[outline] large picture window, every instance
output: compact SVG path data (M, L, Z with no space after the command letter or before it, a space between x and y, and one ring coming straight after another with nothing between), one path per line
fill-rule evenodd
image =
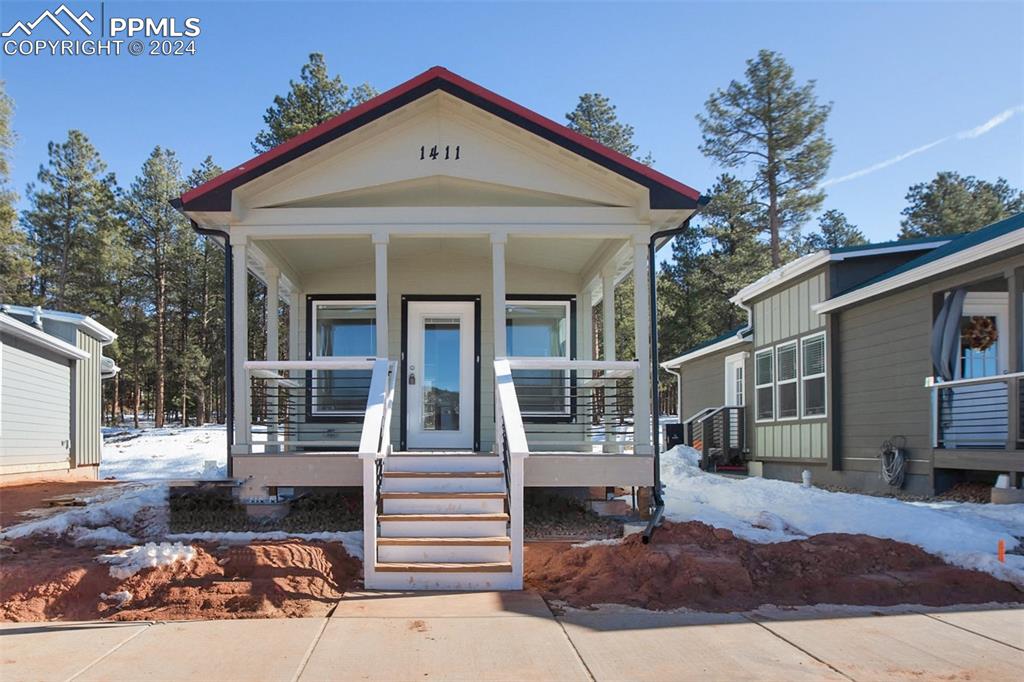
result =
M512 357L534 357L571 359L571 301L524 301L508 301L506 308L506 341L508 355ZM569 372L561 370L514 370L513 374L523 414L548 415L564 415L570 412L571 401L568 389Z
M802 413L803 417L821 417L826 415L826 354L825 335L824 333L813 336L806 337L801 340L801 357Z
M327 360L340 357L355 357L368 358L376 355L376 308L373 300L349 301L322 300L311 304L312 360ZM362 414L365 409L372 370L319 370L314 372L311 399L311 412L315 415L345 415Z
M776 349L777 420L796 419L798 415L797 380L798 376L798 356L797 345L795 341L775 347Z
M774 419L774 376L773 353L772 348L755 353L755 381L756 417L757 421L765 421Z

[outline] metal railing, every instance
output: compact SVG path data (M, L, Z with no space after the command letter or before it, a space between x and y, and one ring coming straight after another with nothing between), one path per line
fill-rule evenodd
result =
M746 448L746 429L745 408L741 406L721 406L702 410L684 422L684 437L686 444L701 452L700 468L707 470L715 470L723 466L741 466Z
M634 452L649 454L651 439L648 397L636 388L640 365L634 361L583 361L548 358L513 357L507 359L531 451L566 451L619 453Z
M942 382L931 377L925 379L925 386L930 389L932 409L932 443L934 448L951 449L1021 449L1021 435L1024 431L1024 372Z

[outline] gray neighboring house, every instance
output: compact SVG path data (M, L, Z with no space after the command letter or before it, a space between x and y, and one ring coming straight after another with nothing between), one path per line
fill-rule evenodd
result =
M751 474L797 481L809 469L814 481L873 493L893 490L881 473L880 449L887 440L901 448L905 457L903 488L911 493L934 494L962 481L993 482L999 473L1009 473L1013 485L1019 485L1024 467L1024 314L1024 213L965 235L884 243L816 252L783 266L741 290L731 301L748 312L749 323L661 365L677 376L684 440L707 453L708 461L748 468Z
M118 369L111 359L102 355L103 348L116 339L116 334L86 315L0 304L0 485L40 479L97 479L102 447L101 424L102 399L101 380L116 375Z

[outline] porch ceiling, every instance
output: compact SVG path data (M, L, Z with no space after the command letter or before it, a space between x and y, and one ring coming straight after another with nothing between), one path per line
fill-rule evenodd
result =
M257 240L260 246L270 259L301 275L360 265L372 265L374 261L373 245L369 236L330 237L329 238ZM506 267L525 266L578 274L582 273L601 256L610 240L521 237L509 236L506 248ZM477 259L490 264L491 246L488 237L459 238L411 237L393 237L388 244L388 262L439 260L449 257L464 259Z

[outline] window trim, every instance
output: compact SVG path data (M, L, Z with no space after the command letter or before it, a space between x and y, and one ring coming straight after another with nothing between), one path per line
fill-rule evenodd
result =
M799 338L799 378L800 384L799 397L800 405L799 414L801 419L810 420L827 419L829 411L828 406L829 402L828 393L828 361L829 355L828 351L827 332L824 330ZM804 367L804 345L806 341L818 338L822 338L822 372L805 377L803 373ZM824 388L823 403L824 411L820 414L806 415L806 405L805 394L807 381L819 378L824 379Z
M775 351L774 346L755 351L754 358L755 418L755 423L769 423L775 421L776 409L775 380L776 369L775 366ZM757 369L757 363L759 356L767 355L771 360L770 364L772 375L770 383L758 384ZM760 394L758 389L771 388L772 402L772 415L769 417L760 417Z
M577 356L577 296L573 294L506 294L505 302L506 312L505 318L507 331L507 309L510 304L537 305L550 305L560 303L566 305L567 319L569 324L566 356L566 360L575 360ZM571 423L577 422L577 401L573 390L567 411L551 412L529 412L525 411L521 414L526 422ZM574 385L576 377L576 371L570 371L570 385Z
M741 394L743 398L743 403L737 402L736 407L747 407L746 399L747 395L746 390L746 360L749 356L749 352L742 351L724 357L725 380L724 404L730 407L728 399L731 384L734 391L736 379L734 375L730 376L729 370L738 363L743 373Z
M775 365L774 371L775 401L775 422L787 422L799 420L801 413L800 388L796 385L795 397L797 402L794 417L780 417L780 401L779 396L781 387L790 384L797 384L800 380L800 366L799 337L774 345L773 350ZM795 363L795 375L793 379L780 380L778 364L779 350L790 346L794 347Z
M316 343L316 310L319 305L368 305L375 306L376 300L375 294L306 294L306 360L330 359L335 356L320 356L315 353ZM314 409L311 395L315 384L315 373L307 370L306 375L308 384L305 414L307 421L314 422L347 423L362 422L365 416L365 410L355 411L341 411ZM374 319L376 325L376 313Z

